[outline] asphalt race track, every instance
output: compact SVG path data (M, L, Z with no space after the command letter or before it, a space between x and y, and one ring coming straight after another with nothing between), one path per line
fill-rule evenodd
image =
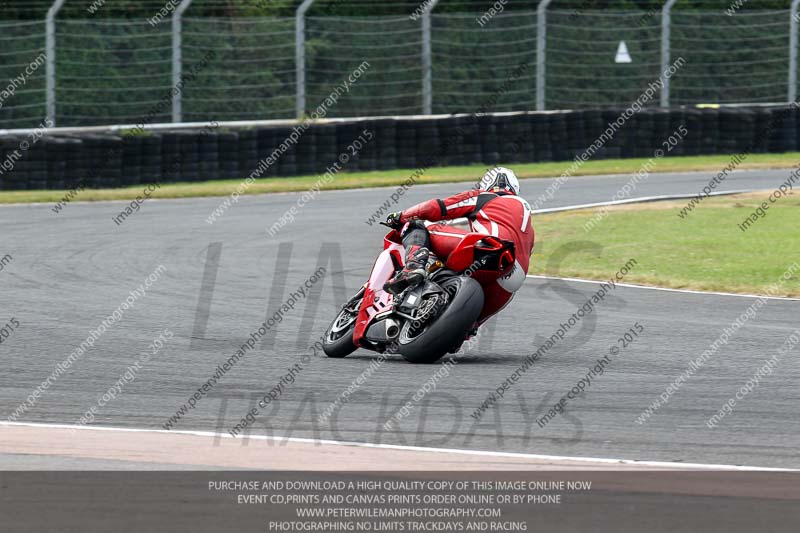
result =
M302 208L294 221L272 238L264 231L298 200L298 193L244 197L211 226L206 219L222 198L149 201L119 227L112 220L127 202L73 203L57 215L46 205L0 207L0 254L14 257L0 273L0 324L14 318L21 324L0 346L0 419L5 420L52 371L161 264L167 269L162 276L18 421L74 424L166 328L175 334L115 399L100 409L95 425L158 429L258 327L321 264L328 273L267 337L219 382L174 429L226 432L295 365L324 331L342 301L362 284L380 248L384 228L364 223L395 188L325 192ZM469 416L537 346L536 336L549 337L599 288L595 284L529 278L511 305L483 333L477 346L467 352L396 430L383 430L383 424L441 365L415 367L394 356L378 367L331 421L316 423L317 418L369 365L376 355L362 350L343 360L313 357L258 418L252 433L431 447L504 451L569 456L791 468L800 468L800 418L797 413L800 366L796 351L786 355L773 373L712 430L705 423L797 329L799 301L771 300L643 425L635 422L642 411L754 302L753 298L618 287L515 385L478 421ZM542 428L535 422L638 322L645 328L640 338L613 358L608 368L564 413ZM608 201L628 179L628 175L571 179L544 208ZM635 196L697 193L715 173L653 175L638 186ZM784 181L791 170L735 172L718 190L773 189ZM400 208L422 200L463 190L466 184L416 186L401 199ZM532 202L552 180L523 181L523 195ZM595 248L602 254L602 226L587 236Z

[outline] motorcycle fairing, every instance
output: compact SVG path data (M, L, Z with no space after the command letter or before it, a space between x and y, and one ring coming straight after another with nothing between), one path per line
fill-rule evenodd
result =
M472 267L474 270L483 269L495 271L503 271L510 270L514 263L514 248L513 243L492 236L479 233L467 233L447 259L446 266L452 270L460 272Z
M384 251L380 253L376 260L365 288L365 293L362 299L353 335L353 341L355 345L361 347L368 327L378 316L390 313L392 309L393 295L383 290L383 285L393 276L397 269L403 266L403 256L404 249L402 245L391 241L388 235L384 241Z

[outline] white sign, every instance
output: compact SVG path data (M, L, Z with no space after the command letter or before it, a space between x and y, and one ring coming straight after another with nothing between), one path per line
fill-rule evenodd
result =
M630 55L625 41L620 41L617 50L615 60L616 63L632 63L632 59Z

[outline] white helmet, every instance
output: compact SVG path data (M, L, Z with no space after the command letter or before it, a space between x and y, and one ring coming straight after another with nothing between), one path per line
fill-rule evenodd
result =
M519 195L520 188L518 179L513 171L505 167L495 167L486 172L481 181L480 186L482 190L494 191L498 189L514 195Z

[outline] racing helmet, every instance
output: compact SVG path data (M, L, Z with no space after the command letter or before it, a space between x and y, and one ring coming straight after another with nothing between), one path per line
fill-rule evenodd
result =
M520 188L518 179L513 171L505 167L495 167L486 172L481 181L480 185L482 189L494 192L501 190L510 194L519 195Z

